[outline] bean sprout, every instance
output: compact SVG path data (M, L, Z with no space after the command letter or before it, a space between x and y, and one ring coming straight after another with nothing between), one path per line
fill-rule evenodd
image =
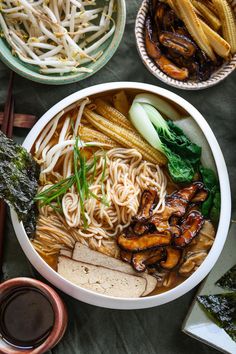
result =
M113 34L115 30L115 23L112 17L115 5L115 0L110 0L106 1L106 5L102 7L97 6L95 0L40 0L36 1L26 0L1 0L0 26L2 34L12 49L13 54L18 56L24 62L39 67L40 72L44 74L59 74L81 72L90 72L92 71L82 65L92 61L96 61L103 53L99 47L106 42Z

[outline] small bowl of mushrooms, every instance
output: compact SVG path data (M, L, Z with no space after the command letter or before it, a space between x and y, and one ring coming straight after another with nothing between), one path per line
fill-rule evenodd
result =
M137 48L143 62L150 72L160 80L170 85L181 89L194 90L207 88L218 83L227 77L236 68L236 21L235 17L236 13L236 0L209 0L205 1L199 0L144 0L139 10L136 21L135 30Z

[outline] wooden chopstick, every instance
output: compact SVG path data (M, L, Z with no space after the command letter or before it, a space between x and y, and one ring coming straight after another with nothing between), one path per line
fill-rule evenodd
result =
M8 89L6 102L4 108L4 116L2 125L1 130L4 134L7 134L8 127L10 115L12 101L12 97L13 81L13 74L11 71L10 77Z
M11 99L9 115L7 131L6 136L7 134L7 137L11 138L12 136L13 131L14 117L14 101L13 96Z
M12 137L13 124L14 120L14 101L12 96L13 84L13 80L14 76L13 72L11 72L8 89L7 97L4 109L4 114L3 121L1 129L3 133L7 135L8 137ZM0 201L0 271L2 272L3 250L4 228L5 224L6 212L6 204L2 198Z
M37 120L36 116L27 114L23 114L15 113L14 116L14 124L13 126L17 128L32 128L37 121ZM4 112L0 112L0 126L2 125L3 121Z

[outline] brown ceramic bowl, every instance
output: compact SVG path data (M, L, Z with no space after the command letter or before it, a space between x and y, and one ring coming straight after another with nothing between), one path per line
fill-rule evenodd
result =
M34 279L21 277L22 278L16 278L3 282L0 286L0 293L2 297L7 293L16 288L21 287L33 287L41 291L47 298L50 302L52 306L54 313L55 318L54 321L54 325L51 332L44 342L38 346L34 348L26 349L19 349L9 345L3 341L0 336L0 353L5 354L14 354L18 353L25 354L39 354L44 353L48 350L52 348L60 341L64 334L66 329L68 320L67 311L64 304L59 296L52 288L45 284L39 281Z

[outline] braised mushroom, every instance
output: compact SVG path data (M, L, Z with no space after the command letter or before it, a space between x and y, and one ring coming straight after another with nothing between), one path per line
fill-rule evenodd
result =
M133 227L133 230L136 235L141 235L148 231L149 230L149 226L148 223L144 222L139 222L139 221L135 223Z
M185 276L189 276L193 271L197 269L207 256L208 252L212 245L214 241L215 235L215 231L213 225L209 220L205 221L203 226L199 233L187 248L186 248L183 261L178 271L181 275Z
M145 23L145 44L148 56L149 56L153 59L156 59L160 57L161 56L161 52L154 38L155 37L153 31L151 18L148 16Z
M176 247L182 248L189 244L193 239L199 232L204 222L204 218L200 212L194 210L194 211L190 212L184 220L180 226L181 231L181 235L178 237L174 238L173 242Z
M162 260L166 257L166 253L164 248L158 248L156 249L146 250L141 252L135 253L134 254L132 258L132 264L135 270L139 271L137 272L141 272L145 271L147 266L150 265L156 264L156 263L161 261Z
M188 38L176 33L166 32L162 32L159 37L159 40L162 45L175 51L177 54L187 58L193 57L195 53L197 48L195 44Z
M155 35L154 35L151 23L151 18L147 17L145 24L145 44L148 56L153 59L160 69L169 76L170 76L175 79L180 80L185 80L188 76L188 70L185 68L180 68L178 67L165 56L161 52L160 48L159 48L157 40L154 39Z
M199 182L195 182L190 185L189 186L175 192L170 196L172 197L176 197L181 198L187 201L188 202L190 202L198 191L204 188L204 184L203 183L198 181Z
M157 194L156 190L151 189L149 190L145 190L142 194L141 198L140 205L138 212L135 218L137 220L144 220L148 218L149 218L152 213L153 207L157 198Z
M201 189L203 190L198 191L194 197L192 198L191 202L194 203L204 202L207 199L208 195L208 191L205 189Z
M131 263L132 259L132 253L124 250L121 250L120 252L120 256L122 260L128 263Z
M138 237L135 235L136 236L132 238L128 238L123 234L119 235L117 239L117 242L120 247L124 250L131 252L137 252L157 247L169 245L171 241L171 234L168 230L164 233L160 233L156 232L151 234L146 234L142 236Z
M182 254L181 250L173 248L174 247L166 247L166 251L167 257L165 261L161 261L160 264L161 267L167 270L171 270L177 266L181 258Z
M165 208L163 212L158 214L154 214L149 220L149 223L153 224L159 232L161 232L166 229L169 229L170 225L169 224L169 220L171 217L175 217L179 218L185 215L187 209L189 205L189 203L195 195L199 190L203 189L203 182L194 182L189 186L177 191L166 197L166 203Z
M187 277L191 275L202 263L205 259L207 255L207 253L205 252L199 252L190 254L189 255L186 260L180 267L178 270L178 273L183 276Z

